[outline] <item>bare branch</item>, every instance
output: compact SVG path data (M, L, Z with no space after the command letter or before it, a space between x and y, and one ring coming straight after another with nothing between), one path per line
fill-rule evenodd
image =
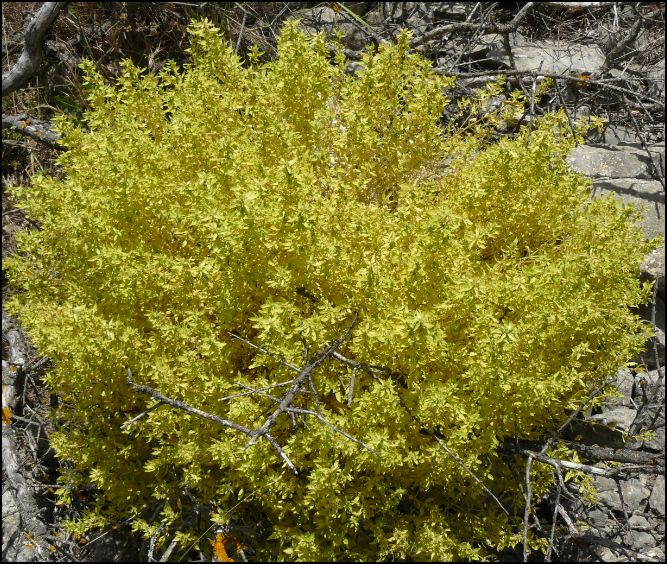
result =
M128 383L138 391L147 394L164 403L193 414L213 421L222 425L244 433L251 436L254 435L254 431L248 428L206 412L190 406L180 401L169 398L150 387L143 385L134 383L131 370L128 367L128 375L127 379Z
M297 408L288 408L289 413L290 412L302 414L307 414L311 415L315 417L323 423L328 426L336 432L344 436L350 440L358 444L374 454L379 456L379 452L373 449L368 446L363 442L344 431L332 424L327 420L320 414L312 410Z
M252 439L247 443L246 448L250 447L260 437L269 431L269 430L275 423L280 414L286 411L291 405L298 391L314 369L321 364L339 348L345 341L358 321L359 317L358 312L356 312L353 320L343 336L331 343L327 349L322 353L310 364L303 369L294 380L292 386L276 409L267 419L262 427Z
M257 431L248 428L210 413L203 411L188 405L183 402L169 398L150 387L134 383L131 370L128 367L128 375L127 379L128 383L140 392L147 394L164 403L193 414L213 421L224 426L241 432L251 437L255 436ZM295 475L299 475L296 468L286 455L282 449L268 433L264 433L263 436L278 453Z
M575 451L582 456L590 460L599 461L619 462L644 466L653 466L657 468L664 467L664 454L618 448L602 447L564 441L565 446L570 449ZM522 449L529 451L535 451L540 450L544 446L536 441L518 440L514 442L509 442L502 447L508 451L516 452Z
M554 509L551 521L551 529L550 529L548 545L545 560L547 563L552 561L551 555L554 548L555 532L558 519L558 509L560 505L560 500L561 496L563 479L559 469L557 469L558 477L558 483L556 493L556 498L554 504Z
M531 511L532 488L531 486L530 473L533 457L529 454L525 469L525 482L526 486L525 501L524 515L523 519L524 523L523 530L523 561L528 562L529 549L527 541L527 535L529 527L529 518Z
M624 53L626 49L637 37L642 28L643 21L640 15L637 13L637 18L627 35L615 45L613 49L607 54L604 62L603 69L607 69L615 62L618 57Z
M439 74L464 78L476 78L500 76L523 76L535 78L550 78L570 81L571 82L581 82L580 76L573 76L562 74L541 72L529 70L492 70L466 73L454 72L434 66L433 71ZM660 109L665 110L665 102L642 93L618 86L599 80L587 79L586 84L622 93L643 99L654 104Z
M413 48L421 46L427 42L441 37L449 32L460 31L472 31L484 33L494 33L507 34L516 31L521 22L532 8L535 2L527 2L515 16L509 24L497 24L493 23L481 25L475 22L467 22L453 23L438 27L414 39L411 44Z
M45 2L40 8L27 26L24 36L24 49L18 61L2 78L2 97L23 87L37 71L43 55L42 50L42 42L48 30L67 3L63 2Z
M147 415L152 411L165 404L162 400L160 400L146 410L134 417L130 420L121 425L121 430L123 430L131 425L135 423Z
M2 115L2 129L10 129L57 150L65 150L65 147L58 143L60 136L51 130L45 122L31 117L26 114L14 115Z
M310 410L295 408L292 404L297 394L304 383L311 375L313 370L331 356L345 341L358 321L360 315L356 312L353 320L342 337L334 341L317 357L315 361L307 365L304 369L300 369L280 359L275 355L263 347L256 345L233 333L228 333L233 337L277 359L284 365L298 372L298 376L290 382L258 389L253 389L249 392L226 397L222 399L230 399L244 395L257 394L264 396L279 404L275 410L267 419L260 429L251 429L189 405L183 402L169 398L151 387L134 383L129 367L127 379L128 383L138 391L149 395L158 400L156 404L124 424L121 428L125 428L147 414L151 410L165 404L213 421L219 424L243 433L250 437L247 448L256 442L258 438L263 438L272 446L294 474L298 476L298 471L281 447L269 433L270 429L275 423L281 413L288 413L292 418L295 413L312 415L338 433L376 454L379 454L356 438L335 426L318 413ZM291 384L286 394L280 399L263 392L264 389Z

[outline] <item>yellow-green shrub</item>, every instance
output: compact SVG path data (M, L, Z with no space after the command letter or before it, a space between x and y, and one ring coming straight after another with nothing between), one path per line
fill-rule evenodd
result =
M245 68L209 23L192 25L192 63L182 71L170 64L157 76L146 76L128 62L117 85L108 85L89 62L84 65L91 106L85 131L63 119L59 123L68 150L59 160L65 179L38 177L19 197L29 216L42 225L20 239L21 256L6 264L18 292L7 308L19 316L40 351L56 363L46 381L63 402L53 443L61 459L72 462L62 481L70 485L92 484L99 490L95 507L81 518L78 530L131 517L136 528L151 536L162 523L160 538L177 536L185 549L214 521L234 524L265 523L252 548L257 558L294 560L479 559L490 549L517 544L520 539L522 497L497 445L508 436L534 440L552 429L603 379L639 351L649 333L630 309L646 299L648 290L638 282L639 264L650 246L634 226L632 213L613 199L590 200L588 182L566 168L564 157L573 143L565 116L552 114L512 139L486 144L495 120L517 111L519 97L486 118L476 111L495 86L460 107L470 120L445 134L439 123L453 80L433 75L427 62L408 50L409 35L365 55L365 70L355 78L345 74L342 58L331 61L324 38L304 36L293 23L282 30L276 61L263 64L255 52ZM288 381L295 375L277 361L230 337L233 330L291 363L303 365L304 343L312 355L343 332L357 310L361 319L341 351L347 357L388 369L375 379L358 370L352 405L346 403L352 369L329 359L312 377L321 403L303 393L296 405L321 410L328 420L380 452L375 456L312 417L293 423L283 414L273 433L301 474L294 477L266 441L245 450L246 435L164 405L122 431L120 426L155 403L128 385L126 374L172 398L249 427L259 428L273 402L256 394L218 401L242 390L238 384L257 387ZM516 513L509 518L451 457L409 416L406 405ZM550 485L549 473L535 465L534 488L538 494Z

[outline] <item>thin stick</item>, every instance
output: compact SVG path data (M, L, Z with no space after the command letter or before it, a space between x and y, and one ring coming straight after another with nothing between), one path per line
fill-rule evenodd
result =
M468 73L463 73L451 72L446 69L435 67L434 72L448 76L454 76L462 78L477 78L500 75L509 76L524 76L536 78L551 78L565 80L573 82L580 82L582 78L562 74L531 71L527 70L501 70L483 71ZM665 105L664 101L659 100L645 94L614 85L601 81L588 79L586 83L590 85L595 85L605 89L612 90L644 99L657 105L659 109L665 110Z
M528 549L527 536L529 525L529 519L531 507L532 490L531 486L530 473L533 457L529 454L525 469L525 482L526 486L524 515L523 538L523 562L527 562L528 556Z
M448 446L419 419L412 412L402 400L399 395L398 401L401 406L408 414L420 427L425 432L436 441L439 446L476 482L480 485L485 492L490 496L505 514L510 515L509 512L495 495L474 473L455 453L450 450ZM338 353L334 352L332 356L337 359L354 368L360 368L366 371L372 377L377 380L376 373L385 373L390 371L381 367L370 365L352 360Z
M549 541L545 559L546 562L551 562L551 555L554 549L554 545L555 531L557 523L558 517L558 509L560 502L562 487L563 480L559 468L557 470L559 481L557 488L556 495L556 499L554 505L554 509L552 517L551 527L549 537Z
M182 410L213 421L224 426L241 432L251 437L255 437L257 431L253 430L204 411L197 409L177 400L174 400L163 395L150 387L134 383L132 379L132 372L128 367L128 383L140 392L145 393L167 404ZM276 451L285 462L295 475L299 475L297 469L274 439L266 432L262 435Z
M312 410L305 409L299 408L288 408L288 411L295 413L306 414L311 415L315 417L323 423L328 426L336 432L344 436L350 440L358 444L374 454L379 456L379 452L375 450L368 446L363 442L337 427L331 423L318 413Z
M352 330L357 323L359 318L357 311L352 322L342 337L332 342L331 345L310 364L303 369L295 379L292 386L276 409L267 419L264 424L256 433L246 445L246 449L256 442L258 438L267 433L270 428L276 423L278 416L290 406L303 383L313 370L321 364L339 348L349 336Z
M351 375L349 388L348 393L347 403L348 407L350 407L352 403L353 399L353 395L355 383L355 379L357 368L358 367L353 367L352 373Z
M146 410L125 423L120 427L122 431L148 414L162 405L164 405L164 401L160 400Z
M247 14L248 13L244 12L240 31L237 40L234 53L237 56L241 42L241 40L243 35L246 22Z
M233 337L264 353L276 358L280 363L298 372L297 377L290 382L291 386L283 398L279 399L263 392L259 389L251 389L251 393L258 393L278 403L278 407L270 415L260 429L251 429L191 406L183 402L169 398L148 386L137 384L133 381L131 369L128 368L127 382L140 392L145 393L160 401L152 408L166 404L241 432L250 437L250 441L246 444L246 449L253 444L260 438L264 438L275 450L295 475L299 476L297 469L274 438L270 435L269 431L281 413L289 413L295 426L294 413L300 413L313 415L335 431L373 452L375 452L362 442L336 427L319 414L313 411L294 408L292 404L296 396L306 379L310 378L313 370L321 364L341 346L349 336L352 330L359 320L359 313L355 312L354 318L342 337L333 341L315 361L309 364L302 370L282 360L269 351L233 333L228 333ZM264 389L278 386L274 385Z
M255 344L236 334L232 332L228 332L228 336L229 335L234 338L241 341L249 346L256 349L273 358L279 362L284 366L300 374L301 369L294 365L285 361L279 357L275 354L269 351L263 347Z
M535 3L533 2L527 2L515 16L509 24L497 24L493 23L480 25L474 22L463 22L444 25L427 32L421 36L414 39L411 43L412 48L418 47L433 39L439 38L449 32L456 31L468 31L488 33L498 33L502 34L516 31L518 26L531 9Z
M649 149L646 140L646 138L641 129L634 116L627 98L623 96L624 101L628 109L628 114L631 120L636 133L640 140L643 148L649 158L650 170L660 183L661 183L664 192L666 187L665 188L664 170L661 174L656 165L653 155ZM659 207L656 202L656 209L659 216Z
M183 402L166 397L159 392L150 387L139 384L133 382L131 369L128 368L128 375L127 380L129 384L139 391L157 399L164 403L193 414L213 421L222 425L244 433L248 435L253 436L255 432L248 428L227 420L215 415L190 406Z

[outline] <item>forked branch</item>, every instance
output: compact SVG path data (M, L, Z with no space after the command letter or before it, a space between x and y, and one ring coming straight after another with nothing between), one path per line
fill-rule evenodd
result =
M320 414L311 410L299 408L293 405L296 397L305 383L309 380L313 371L340 348L350 335L359 318L358 311L342 337L333 341L318 355L314 361L308 364L302 369L279 359L281 363L299 374L289 383L289 388L282 398L269 397L279 404L259 429L253 429L191 406L185 403L168 397L151 387L135 383L130 369L128 369L127 383L138 391L147 394L159 402L123 425L124 428L134 423L150 411L165 404L209 420L247 435L250 439L245 448L249 447L259 439L265 439L284 461L293 473L298 476L299 472L282 448L269 432L283 412L292 417L296 414L313 416L339 434L367 449L375 454L379 454L361 441L332 424ZM228 333L233 337L277 359L273 353L233 333ZM249 392L266 396L260 389ZM227 397L223 399L231 399L247 393Z

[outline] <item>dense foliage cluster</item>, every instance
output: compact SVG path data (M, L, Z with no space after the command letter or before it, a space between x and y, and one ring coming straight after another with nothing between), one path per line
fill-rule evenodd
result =
M95 507L81 517L76 530L129 518L146 536L177 537L185 550L214 522L239 527L264 522L264 529L246 537L255 557L275 560L480 559L487 550L520 543L523 500L510 466L496 447L506 438L536 439L556 427L593 387L640 350L649 332L629 309L645 301L649 290L638 282L639 265L649 246L633 222L633 213L611 198L591 201L587 181L568 170L564 158L574 142L565 116L550 115L510 139L487 143L495 125L514 116L522 101L517 95L498 110L484 113L496 84L458 106L450 123L440 123L453 80L432 74L427 61L409 51L409 34L367 53L357 77L346 74L343 57L333 58L324 37L307 37L292 23L281 32L276 60L266 63L256 51L245 66L207 21L192 25L192 63L182 70L170 64L157 76L146 75L128 62L118 83L110 86L89 62L85 66L90 105L83 126L62 119L59 124L68 151L59 158L65 179L40 177L16 196L39 226L20 240L21 255L7 265L17 293L7 308L19 316L40 351L55 362L47 381L61 401L53 443L61 459L71 462L60 494L87 483L98 489ZM352 367L331 358L313 373L313 389L298 395L294 405L314 410L376 451L370 452L311 416L283 414L272 433L301 474L295 477L265 440L245 450L248 436L169 406L156 408L130 426L120 427L156 402L128 385L127 375L171 398L251 428L259 427L275 404L265 395L240 393L289 381L295 376L279 359L298 366L344 332L357 312L360 320L340 351L347 358L386 368L374 375L357 370L351 394ZM516 514L508 516L432 436L423 432L415 417L436 434ZM537 496L551 484L549 470L535 466L533 484ZM232 331L274 353L269 356L230 336ZM265 390L280 398L283 386Z

